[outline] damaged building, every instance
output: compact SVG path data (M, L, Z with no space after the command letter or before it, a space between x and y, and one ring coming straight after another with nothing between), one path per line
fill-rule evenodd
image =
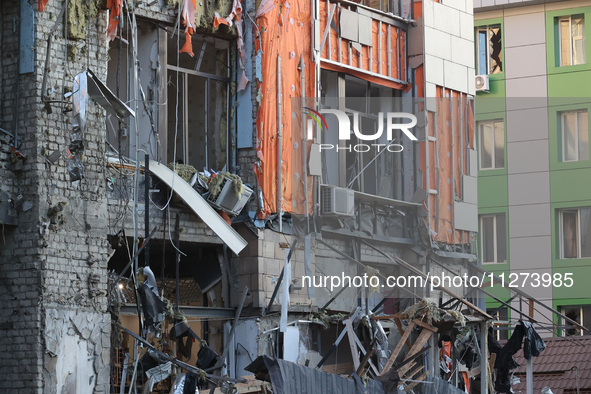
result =
M477 159L474 136L474 36L471 1L445 0L280 1L112 0L2 0L0 39L0 259L1 341L0 390L11 392L83 393L164 392L299 392L350 391L493 392L487 351L489 315L481 292L465 282L432 284L430 275L488 276L478 265ZM387 278L409 278L415 281L384 285ZM356 284L363 277L377 278L375 282ZM523 292L512 298L531 300ZM458 357L459 348L472 357Z

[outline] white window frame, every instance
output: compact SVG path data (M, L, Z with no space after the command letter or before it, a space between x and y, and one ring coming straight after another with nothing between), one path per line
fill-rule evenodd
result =
M587 113L588 117L588 111L584 109L582 110L564 111L559 113L560 117L561 131L562 153L561 162L576 162L582 160L579 154L579 142L580 138L579 121L579 113ZM566 115L570 114L575 114L575 130L576 134L575 137L575 145L576 159L566 160L566 152L565 129L565 121ZM589 134L588 125L588 121L585 130Z
M505 169L505 133L504 120L500 119L496 120L478 121L477 124L478 128L479 148L479 170L488 170ZM490 124L492 127L493 136L492 134L492 155L491 159L492 167L483 167L482 157L483 147L483 131L482 126L487 125L485 124ZM495 132L495 124L501 123L503 127L503 167L496 167L496 150L494 134Z
M559 235L560 259L573 259L590 258L591 256L582 256L582 247L581 224L581 209L591 209L591 207L579 207L575 208L565 208L559 210ZM563 214L566 212L572 212L576 211L577 215L576 224L576 231L577 253L577 257L565 257L564 248L564 225Z
M584 313L584 309L589 305L566 305L560 307L560 311L565 317L568 309L573 309L579 307L579 319L578 324L584 325L585 319ZM581 336L586 335L584 331L580 329L575 328L573 329L578 330L578 334L570 335L566 334L567 328L561 330L562 337L571 336ZM562 317L562 326L566 326L570 324Z
M503 261L498 261L498 251L497 226L497 215L505 215L505 223L506 221L506 215L503 213L497 213L495 214L485 214L480 216L480 230L481 254L481 258L482 264L503 264L507 262L507 258ZM493 251L494 261L484 261L485 252L484 252L485 238L483 220L486 218L493 218L493 229L492 233L493 239ZM505 235L505 239L507 237L506 224L505 225L504 231Z
M565 67L569 66L582 64L586 64L586 60L585 41L586 40L584 32L585 32L584 23L585 25L585 19L583 14L575 14L573 15L568 15L562 16L557 18L558 34L558 41L559 45L558 49L559 55L559 67ZM562 52L562 30L560 26L562 21L568 21L569 25L569 55L570 59L568 64L563 64ZM578 37L572 37L572 20L573 16L578 16L580 15L582 16L583 24L583 37L576 36ZM583 63L574 64L574 46L573 44L576 38L582 39L583 45Z
M495 28L498 27L501 31L501 56L500 72L494 74L500 74L504 72L503 65L503 38L502 25L498 24L491 24L493 25L480 26L476 27L476 64L476 73L479 74L481 69L480 58L480 42L479 35L483 32L485 32L486 38L486 62L485 66L486 70L486 75L493 75L490 70L491 64L490 42L491 38L491 28Z

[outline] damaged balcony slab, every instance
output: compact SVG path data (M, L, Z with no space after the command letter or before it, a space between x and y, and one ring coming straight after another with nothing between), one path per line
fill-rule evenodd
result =
M166 166L154 161L149 161L150 172L165 183L211 228L228 246L232 251L238 255L246 246L247 242L229 225L225 221L209 204L206 200L185 181Z
M235 312L233 308L200 307L198 306L180 306L179 308L182 313L187 317L196 317L204 319L209 318L230 318L234 317ZM128 304L121 307L120 312L123 315L128 315L133 316L137 315L137 307L133 304Z

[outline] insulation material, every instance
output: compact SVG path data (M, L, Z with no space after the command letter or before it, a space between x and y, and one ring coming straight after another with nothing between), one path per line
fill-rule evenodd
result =
M453 211L454 201L462 201L462 175L469 173L468 162L468 149L474 147L474 131L472 105L466 94L437 86L436 112L427 112L428 128L428 135L437 138L437 142L431 140L428 144L428 184L427 180L427 159L425 149L425 141L421 142L420 151L420 168L423 175L423 188L437 191L437 194L429 194L428 203L431 227L432 240L449 244L458 244L462 242L462 233L464 233L464 243L469 243L469 233L454 228Z
M271 0L262 0L257 10L256 17L257 18L258 18L264 15L274 8L275 6L274 2Z
M194 55L193 51L191 35L195 33L196 7L196 0L184 0L182 6L181 14L182 22L185 27L185 43L178 53L186 53L193 57Z
M216 29L220 24L224 24L230 27L235 24L238 38L237 39L237 45L239 53L239 61L241 72L238 83L237 90L240 91L244 90L250 82L247 77L245 68L246 58L245 46L243 37L242 6L240 0L234 0L232 10L228 16L224 20L216 11L214 19L213 26Z
M109 41L113 40L117 34L117 27L119 23L119 18L122 13L122 0L107 0L107 7L109 11L109 19L107 31L107 37ZM46 2L48 0L41 0Z
M409 91L411 87L410 83L406 84L387 79L389 71L388 63L390 66L390 78L399 79L406 83L406 61L403 57L406 52L406 32L398 27L382 22L380 36L380 21L372 18L371 22L372 30L372 46L367 46L342 38L339 49L339 34L332 26L322 49L321 58L334 62L341 63L343 66L321 61L321 68L333 71L344 72L373 83L395 89ZM321 31L319 36L324 37L328 16L330 12L328 5L332 7L333 3L320 2L319 6ZM337 27L340 23L338 12L334 12L333 25ZM390 32L390 44L391 52L388 54L388 28ZM381 53L382 65L380 73L379 61L380 57L379 50L381 44ZM349 43L362 50L352 48L349 51ZM400 41L400 53L396 50ZM358 70L342 67L347 65ZM370 47L372 61L370 66ZM375 73L379 75L371 75L367 72ZM329 53L329 39L331 51Z
M42 12L44 11L46 6L48 2L48 0L39 0L38 3L38 9L41 13Z
M268 0L258 8L261 15L257 20L261 39L256 41L256 51L261 54L261 65L262 75L268 76L258 86L260 105L257 117L257 153L258 161L254 168L263 196L263 216L277 211L278 150L277 145L278 130L277 83L277 56L281 56L281 78L282 104L281 110L282 128L282 141L281 186L282 201L281 206L283 212L303 214L305 196L302 179L302 165L301 136L293 135L292 124L301 124L301 110L292 110L292 98L313 97L315 85L314 65L311 61L311 4L305 1L291 1L288 19L283 0ZM301 55L303 57L305 74L305 93L301 93L301 74L298 68ZM308 200L312 202L312 179L308 177Z

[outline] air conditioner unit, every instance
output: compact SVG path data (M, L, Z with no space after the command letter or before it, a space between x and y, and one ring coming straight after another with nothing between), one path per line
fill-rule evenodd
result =
M489 91L489 76L487 75L477 75L475 78L475 90L478 91Z
M320 190L320 214L328 216L354 216L355 212L354 211L355 206L354 201L354 190L345 188L337 187L329 185L321 185Z
M211 194L208 198L208 202L215 207L233 215L238 215L248 201L254 190L243 184L243 193L239 196L235 193L233 182L227 178L224 179L219 193L215 199L211 199Z

